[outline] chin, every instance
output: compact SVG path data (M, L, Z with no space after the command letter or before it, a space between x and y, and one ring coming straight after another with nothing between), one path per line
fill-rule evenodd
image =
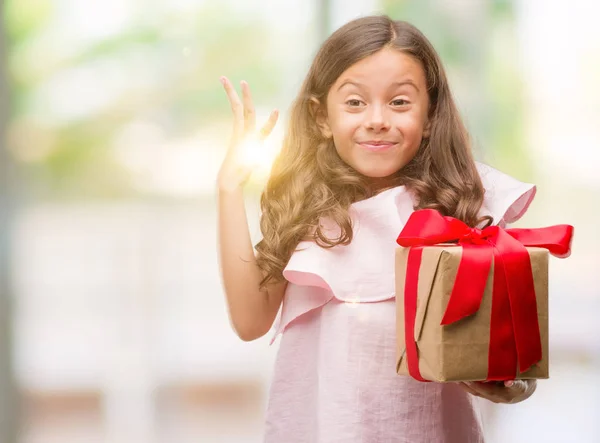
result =
M375 179L384 179L392 176L396 174L401 168L388 168L390 167L382 168L361 168L353 168L362 175L368 178Z
M368 156L360 155L348 156L351 157L346 159L342 158L343 161L357 172L366 177L374 179L383 179L395 175L409 162L405 155L401 153L390 153L387 155Z

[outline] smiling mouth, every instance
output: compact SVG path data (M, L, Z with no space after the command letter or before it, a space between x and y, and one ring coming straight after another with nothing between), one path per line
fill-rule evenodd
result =
M397 143L389 142L381 142L369 141L371 142L366 142L358 143L360 146L370 151L377 152L379 152L387 150L397 145Z

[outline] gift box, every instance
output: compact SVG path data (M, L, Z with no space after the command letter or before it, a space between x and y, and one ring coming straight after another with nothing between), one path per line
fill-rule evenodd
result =
M397 239L401 246L396 250L397 374L411 376L417 380L443 382L549 378L548 329L548 254L563 258L569 256L573 227L565 225L536 229L504 229L494 226L481 230L471 228L458 220L442 216L432 209L414 212Z

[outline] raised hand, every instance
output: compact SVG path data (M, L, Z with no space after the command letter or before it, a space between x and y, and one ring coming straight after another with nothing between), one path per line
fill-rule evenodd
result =
M257 134L256 129L256 117L255 110L252 100L248 83L244 81L241 82L242 92L242 101L231 83L226 77L221 77L221 81L227 94L234 117L233 129L226 155L219 172L217 182L219 191L234 191L242 188L252 173L253 165L244 158L244 148L247 143L261 143L272 131L278 119L278 111L274 110L265 124Z

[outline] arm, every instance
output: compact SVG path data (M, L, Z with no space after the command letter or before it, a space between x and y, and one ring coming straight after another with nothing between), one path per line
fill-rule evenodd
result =
M261 271L257 266L251 241L242 192L238 189L233 191L221 190L218 197L218 205L219 253L221 274L231 323L238 336L245 341L253 340L261 337L268 332L274 321L282 301L285 289L287 283L278 283L267 287L267 289L259 290L259 284L263 277Z
M223 77L221 80L227 93L234 115L234 125L232 139L218 176L218 235L220 271L228 308L229 316L233 329L242 340L247 341L254 340L266 334L272 326L282 301L287 283L278 283L259 289L263 274L256 262L249 229L243 196L243 187L251 172L251 167L242 161L241 149L244 138L253 133L255 129L255 114L247 83L242 82L243 105L229 80ZM269 135L277 121L277 111L274 111L260 133L261 139Z

